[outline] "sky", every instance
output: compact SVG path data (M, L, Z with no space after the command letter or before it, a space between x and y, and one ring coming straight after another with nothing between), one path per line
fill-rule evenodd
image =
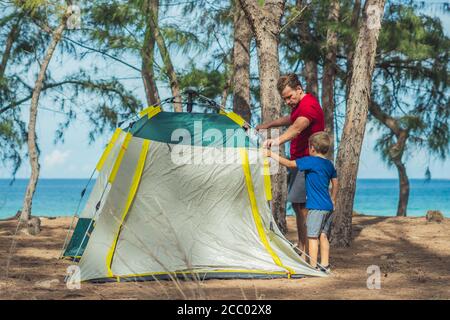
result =
M41 166L40 178L86 178L90 176L110 137L110 134L100 135L94 143L89 144L89 123L86 116L80 116L66 132L64 144L54 144L55 132L59 122L64 121L64 115L57 112L50 111L45 109L59 109L51 103L51 99L41 99L37 122L37 133L41 154L40 162ZM388 168L374 149L375 141L378 135L374 132L367 130L363 143L358 174L358 178L397 178L397 172L395 168ZM407 158L407 172L410 178L424 178L425 171L428 166L434 179L450 179L450 159L443 161L432 158L424 152L419 152ZM98 59L94 62L99 68L96 74L100 80L102 71L109 75L112 70L122 77L138 77L137 72L113 62L106 62ZM79 62L72 60L66 60L61 64L61 56L51 61L50 70L55 70L52 75L56 78L79 68ZM431 8L428 13L432 15L438 15L443 22L446 34L450 32L450 15L441 13L437 10ZM143 102L145 98L141 81L130 79L128 84ZM27 158L17 174L16 178L29 178L30 172ZM6 168L0 167L0 178L10 179L11 173ZM174 59L175 65L179 65L183 59L183 55L179 54ZM161 93L162 99L170 95L167 89L162 89ZM24 119L28 119L28 108L23 108ZM34 75L31 71L28 79L32 84ZM131 63L138 66L139 62L131 59ZM86 67L93 61L85 62ZM79 103L84 103L82 98Z

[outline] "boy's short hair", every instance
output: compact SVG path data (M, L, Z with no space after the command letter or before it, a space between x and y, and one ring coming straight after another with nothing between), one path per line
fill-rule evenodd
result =
M296 74L294 73L288 73L288 74L281 76L278 80L277 84L277 88L280 94L281 94L284 89L288 86L293 89L294 89L298 86L303 89L301 84Z
M325 131L321 131L315 133L310 136L309 141L310 146L314 147L314 148L318 153L323 154L327 154L330 148L331 144L331 140L329 135Z

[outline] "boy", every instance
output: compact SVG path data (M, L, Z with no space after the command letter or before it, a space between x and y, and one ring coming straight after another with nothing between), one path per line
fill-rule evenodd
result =
M306 178L306 207L308 211L306 222L310 261L311 266L326 272L330 272L329 261L329 243L327 235L329 233L332 220L331 214L333 210L336 197L338 184L336 171L332 162L325 158L331 144L329 135L326 132L322 131L313 134L309 139L309 152L310 156L303 157L295 160L288 160L269 150L264 150L264 155L269 156L283 165L289 168L298 168L298 170L305 172ZM321 267L317 267L317 261L319 246L319 237L320 239ZM332 185L330 198L329 188L330 180Z

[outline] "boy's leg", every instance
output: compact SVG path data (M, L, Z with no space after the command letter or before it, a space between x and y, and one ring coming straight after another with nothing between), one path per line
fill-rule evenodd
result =
M328 238L329 233L330 235L331 225L333 220L333 216L332 212L328 212L324 221L320 236L320 241L321 261L321 265L325 267L329 265L329 258L330 246Z
M327 235L325 235L327 234L322 232L320 236L320 252L321 260L320 262L323 267L325 267L329 266L329 253L330 247Z
M310 264L314 269L317 265L318 247L319 240L318 242L318 238L314 238L310 237L308 239L309 247L309 251L310 260L309 262Z
M319 244L318 238L320 237L322 228L326 217L326 211L320 210L309 210L307 218L307 236L309 240L309 251L308 253L310 257L310 264L314 267L316 267L317 263L318 250Z

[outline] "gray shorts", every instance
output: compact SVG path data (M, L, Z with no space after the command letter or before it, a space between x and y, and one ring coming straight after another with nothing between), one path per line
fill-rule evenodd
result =
M294 203L305 203L306 201L305 179L305 175L303 171L298 171L300 170L296 169L290 169L288 175L288 192L287 201Z
M333 220L332 211L320 210L314 210L310 209L308 212L306 224L307 226L307 237L311 238L315 238L319 237L321 233L325 233L328 237L331 226L332 220Z

